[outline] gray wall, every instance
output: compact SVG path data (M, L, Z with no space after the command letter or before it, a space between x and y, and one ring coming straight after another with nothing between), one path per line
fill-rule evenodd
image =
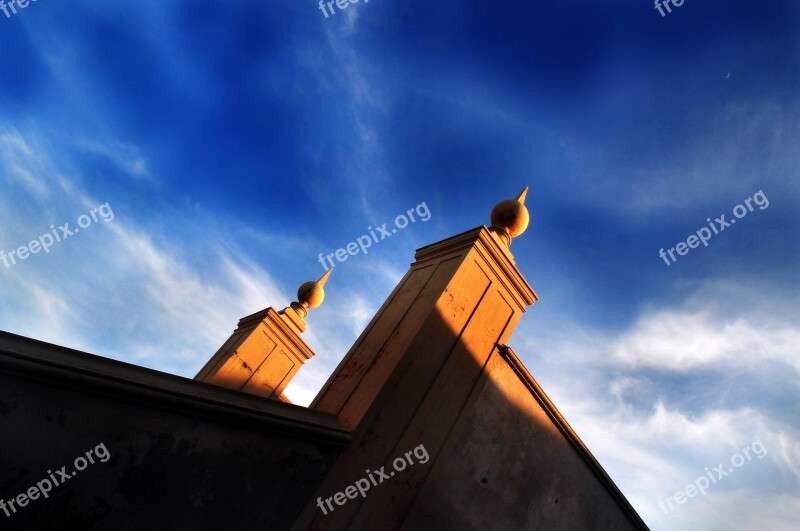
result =
M0 529L49 529L55 522L63 529L143 530L180 529L287 529L349 438L332 416L283 403L237 393L198 382L100 358L0 332L0 497L7 502L47 477L63 466L74 471L74 459L103 443L110 456L106 462L96 461L50 492L48 497L35 499L8 517L0 509Z
M464 413L402 526L403 530L435 530L442 529L475 530L579 530L618 531L647 528L623 498L621 503L615 496L622 496L584 447L578 450L563 429L556 424L536 396L549 401L530 375L521 375L501 355L490 361L491 372L478 387L474 403Z

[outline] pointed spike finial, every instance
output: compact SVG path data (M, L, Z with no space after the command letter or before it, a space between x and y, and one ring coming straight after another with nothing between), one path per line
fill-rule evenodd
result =
M515 199L509 199L499 202L492 211L491 216L491 225L490 230L495 233L506 246L510 246L512 238L517 237L525 231L528 225L530 216L527 208L524 203L526 199L529 187L525 186Z
M321 287L324 287L333 270L333 267L332 267L326 271L317 281L317 285Z
M526 185L523 190L519 193L515 199L520 203L524 205L527 195L529 189L530 188Z

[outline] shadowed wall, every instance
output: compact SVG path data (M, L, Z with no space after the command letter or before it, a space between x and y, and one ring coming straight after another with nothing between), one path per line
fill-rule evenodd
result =
M111 455L107 462L96 462L52 490L46 500L40 496L8 517L0 510L0 530L50 529L56 522L61 529L144 530L287 529L348 438L333 417L292 405L257 397L0 332L0 498L8 501L64 466L74 471L73 460L102 443Z

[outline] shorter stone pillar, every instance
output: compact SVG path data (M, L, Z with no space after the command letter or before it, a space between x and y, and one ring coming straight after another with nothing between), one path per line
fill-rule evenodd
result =
M238 326L232 335L206 364L194 379L215 385L273 399L289 402L281 393L304 363L315 354L299 335L307 328L304 321L309 309L319 306L324 298L324 286L332 270L331 268L317 281L305 282L298 290L298 301L278 313L271 307L240 319Z

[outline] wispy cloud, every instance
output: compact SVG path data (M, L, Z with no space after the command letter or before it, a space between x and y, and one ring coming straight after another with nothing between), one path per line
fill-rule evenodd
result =
M86 152L98 154L106 158L118 166L123 172L136 179L153 180L146 158L142 157L137 147L133 145L120 142L105 143L89 140L78 143L78 147Z
M46 183L45 169L33 149L17 130L11 127L5 126L0 128L0 157L2 161L3 173L8 185L16 184L22 186L35 200L46 200L49 196L49 190Z
M621 362L635 366L647 366L685 372L701 366L724 363L732 363L741 367L754 365L765 359L774 359L787 363L800 372L800 352L796 349L800 342L800 327L778 327L771 329L754 326L744 318L730 320L716 318L713 308L700 311L687 313L679 310L664 310L643 316L631 331L624 334L615 344L612 354Z

